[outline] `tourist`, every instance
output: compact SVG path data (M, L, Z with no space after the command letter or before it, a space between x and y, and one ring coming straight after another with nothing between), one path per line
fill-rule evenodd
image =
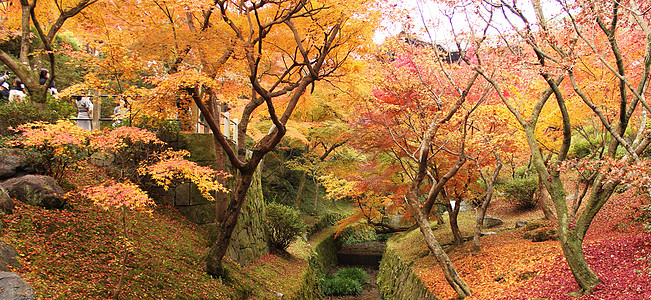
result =
M0 84L0 103L4 104L8 102L10 92L9 89L9 85L6 81Z
M15 78L9 92L8 101L11 103L25 100L26 96L24 88L24 86L19 78Z
M90 99L90 97L80 96L75 96L76 104L78 109L77 122L77 126L81 128L89 131L92 129L91 126L93 108L93 104Z
M49 71L46 69L41 69L40 73L39 74L39 83L40 85L44 85L46 83L50 76ZM49 86L47 90L48 92L56 98L57 96L58 91L55 86L54 81L52 81Z
M116 127L122 125L123 121L127 116L129 111L127 107L126 103L124 99L120 99L119 102L118 106L115 107L113 113L113 119L115 120L112 124L113 127Z

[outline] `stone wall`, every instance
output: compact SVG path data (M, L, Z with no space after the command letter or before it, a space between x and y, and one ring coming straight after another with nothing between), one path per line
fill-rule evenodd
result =
M264 227L265 204L263 197L261 179L261 173L258 169L254 176L251 186L248 191L246 203L242 209L241 214L231 240L230 248L227 253L227 256L244 266L269 252L268 241Z
M265 211L265 207L262 190L260 171L255 174L235 230L232 236L227 256L244 266L269 252L266 234L264 230L263 218ZM216 211L215 202L209 201L203 197L195 186L191 184L181 184L168 197L167 201L172 204L189 220L202 226L208 233L214 232ZM182 139L182 145L191 153L190 160L202 165L219 169L222 164L217 158L214 150L215 145L211 134L183 134ZM231 177L225 184L233 191L235 187L235 177ZM232 194L221 195L216 193L213 197L227 201ZM234 171L227 162L224 168L229 173L235 175ZM210 244L215 240L210 237Z
M409 300L413 299L434 300L438 299L426 288L424 283L414 272L411 265L400 258L399 251L392 247L391 243L388 243L381 262L377 280L380 291L384 300Z
M313 251L309 257L307 269L303 274L303 279L297 291L285 296L291 300L302 300L323 299L319 290L320 279L323 278L332 267L337 264L337 252L339 247L334 238L334 226L318 233L310 239L309 243L313 245Z

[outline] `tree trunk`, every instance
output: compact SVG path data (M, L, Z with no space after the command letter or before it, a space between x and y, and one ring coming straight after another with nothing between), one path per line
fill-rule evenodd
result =
M552 203L550 203L550 199L549 194L546 189L540 175L538 175L538 180L539 200L538 202L544 215L544 218L551 221L556 220L556 216L553 211L551 207L552 207Z
M569 234L561 234L560 236L562 248L567 262L577 283L580 285L582 293L590 293L593 287L601 282L597 275L592 271L587 262L582 248L583 240L576 237L572 230Z
M315 175L313 178L313 179L315 186L315 195L313 207L314 212L318 211L317 210L317 206L319 195L319 186L318 182L316 178L316 173Z
M230 244L230 240L237 223L240 214L241 208L246 200L247 191L250 186L255 168L253 168L247 172L240 171L237 186L234 197L228 206L226 213L223 220L217 220L218 226L216 238L215 242L211 245L206 258L206 270L210 275L217 276L223 276L224 274L223 263L222 262L225 255Z
M556 209L559 235L563 251L569 266L576 281L584 292L590 292L595 285L601 282L597 276L590 268L585 258L582 247L583 235L579 236L577 232L578 227L570 230L569 215L564 187L558 173L552 174L548 171L542 159L535 137L533 127L524 127L528 143L532 152L532 157L533 163L540 177L546 179L542 181L552 200Z
M490 199L485 199L482 204L482 205L477 207L475 211L475 227L473 239L472 251L476 253L481 251L480 241L483 225L483 221L485 217L487 208L490 201Z
M451 261L440 245L433 233L431 228L429 222L419 207L419 205L411 196L407 199L411 207L415 212L416 221L428 247L436 259L443 271L446 279L450 285L457 293L460 299L462 299L468 296L472 295L472 291L458 274Z
M294 205L297 210L300 209L300 203L301 205L304 190L307 179L307 172L304 171L300 180L299 185L295 199L294 204Z
M458 215L460 208L460 200L457 200L453 209L448 203L449 214L450 220L450 226L454 239L454 245L457 246L463 244L463 237L461 234L458 224Z

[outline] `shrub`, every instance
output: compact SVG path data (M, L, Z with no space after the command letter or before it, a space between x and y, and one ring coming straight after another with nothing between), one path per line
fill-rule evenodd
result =
M360 224L361 225L349 226L347 227L338 234L336 240L339 245L343 246L355 243L360 243L373 241L377 241L377 235L374 228L366 225Z
M354 267L352 268L346 268L342 269L337 272L336 276L340 277L354 280L363 285L366 283L367 277L367 273L363 269Z
M330 296L359 295L362 291L362 285L357 281L352 279L337 276L327 278L323 281L322 286L322 290L325 295Z
M72 103L59 99L54 99L50 97L44 107L32 104L28 101L21 101L3 104L0 103L0 136L7 136L17 134L7 128L9 127L17 128L20 125L37 121L43 121L53 123L61 119L73 116L76 111L76 107Z
M271 247L281 250L286 249L294 239L305 227L304 222L299 218L300 212L288 206L273 202L267 205L265 221L265 228L269 237L269 243Z
M326 228L335 224L340 220L345 218L346 216L342 214L335 212L329 212L324 215L318 218L316 222L308 227L307 230L308 235L312 235Z
M80 167L81 162L86 159L88 152L88 145L90 136L90 132L79 128L70 121L60 120L55 124L51 124L43 122L36 122L19 125L15 130L21 135L8 144L19 147L21 147L26 150L25 160L39 173L52 176L59 182L68 171L72 171Z
M538 191L538 179L536 175L532 175L522 178L511 178L502 184L501 188L505 195L508 202L515 205L519 208L524 209L530 209L536 206L538 200L535 196Z

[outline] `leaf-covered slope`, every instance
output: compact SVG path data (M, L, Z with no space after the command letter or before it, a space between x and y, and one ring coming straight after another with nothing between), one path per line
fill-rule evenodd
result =
M38 298L57 299L104 299L111 296L118 282L123 251L129 251L128 266L121 298L126 299L232 299L236 293L235 289L209 277L202 269L202 256L206 248L207 242L203 234L171 209L158 208L152 214L140 213L127 213L128 233L128 242L121 238L120 213L100 209L82 201L72 199L72 209L58 211L42 209L20 204L13 215L3 217L6 227L1 240L16 247L23 263L23 268L17 271L34 288Z

